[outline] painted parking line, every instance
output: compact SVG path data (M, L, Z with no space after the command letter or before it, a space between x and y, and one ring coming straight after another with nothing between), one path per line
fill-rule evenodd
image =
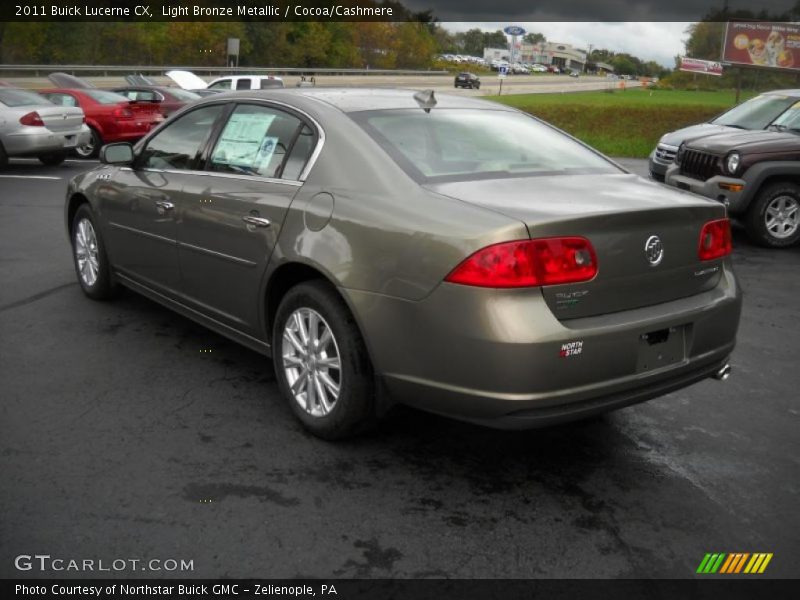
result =
M0 178L26 179L51 180L61 180L61 177L52 176L30 175L0 175Z

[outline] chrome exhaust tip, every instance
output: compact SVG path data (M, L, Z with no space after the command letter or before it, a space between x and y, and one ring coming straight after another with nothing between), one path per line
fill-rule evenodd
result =
M721 367L714 373L713 378L719 381L724 381L728 379L731 375L732 369L731 365L727 363Z

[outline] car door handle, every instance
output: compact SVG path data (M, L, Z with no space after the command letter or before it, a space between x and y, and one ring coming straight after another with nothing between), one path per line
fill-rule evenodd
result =
M256 227L268 227L272 224L268 219L264 218L247 215L242 217L242 220L249 225Z
M174 204L170 202L160 200L155 202L156 208L159 215L165 215L169 211L174 210Z

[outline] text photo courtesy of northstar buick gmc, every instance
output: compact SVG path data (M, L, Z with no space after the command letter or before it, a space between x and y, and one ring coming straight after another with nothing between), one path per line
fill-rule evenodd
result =
M500 428L526 428L575 419L644 401L709 377L726 378L739 320L742 296L731 266L731 229L722 204L633 176L597 152L535 118L511 108L476 99L400 90L308 88L216 94L182 109L136 145L110 144L101 151L102 166L75 177L68 186L65 215L78 281L89 298L109 299L122 284L272 359L279 388L297 418L315 435L335 440L364 430L397 403Z

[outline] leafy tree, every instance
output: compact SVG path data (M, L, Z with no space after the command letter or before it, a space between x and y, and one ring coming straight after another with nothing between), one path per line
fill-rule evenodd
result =
M547 41L545 36L541 33L535 32L529 32L523 37L523 41L528 44L538 44L543 43Z

